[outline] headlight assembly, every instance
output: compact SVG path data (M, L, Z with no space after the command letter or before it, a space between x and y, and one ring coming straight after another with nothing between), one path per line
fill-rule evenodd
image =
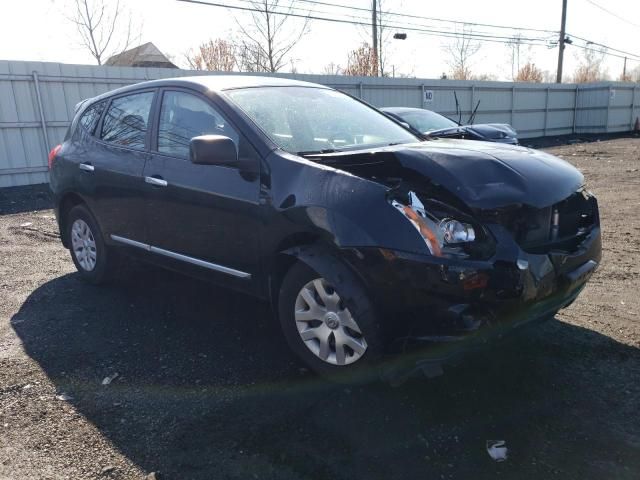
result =
M393 199L390 203L409 220L420 234L431 254L435 256L442 256L446 253L462 253L459 247L474 242L476 238L476 231L472 225L446 215L440 215L427 211L423 204L414 192L409 192L409 199L408 206Z
M445 218L438 223L438 227L443 233L444 242L447 244L456 244L469 242L473 242L475 239L475 229L469 224L463 223L457 220L449 218Z

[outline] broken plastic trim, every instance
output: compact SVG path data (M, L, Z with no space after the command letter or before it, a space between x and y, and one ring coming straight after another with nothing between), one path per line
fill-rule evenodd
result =
M414 192L409 192L410 205L404 205L396 200L392 200L391 204L407 218L418 231L424 240L431 254L438 257L442 256L441 246L443 242L443 238L438 238L437 233L438 229L435 221L429 218L422 203Z

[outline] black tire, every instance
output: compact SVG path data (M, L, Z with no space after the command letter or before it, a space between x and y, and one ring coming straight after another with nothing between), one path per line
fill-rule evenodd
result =
M89 210L85 205L76 205L70 210L66 216L65 234L67 235L68 243L71 257L78 271L83 279L87 282L96 285L105 283L114 278L119 262L119 258L116 252L105 244L102 232L97 222ZM95 245L95 266L90 269L80 261L78 257L79 253L74 249L72 233L73 226L78 220L84 222L88 227Z
M290 347L299 358L312 370L330 380L342 383L360 383L372 381L378 378L376 366L383 352L383 343L377 310L358 277L336 258L328 255L318 255L315 259L316 269L322 271L322 275L301 261L296 262L285 275L280 288L278 303L278 315L284 335ZM362 336L366 341L366 349L361 357L351 363L343 365L332 364L322 359L307 346L298 330L295 311L296 301L303 287L317 278L323 278L339 296L343 306L347 308L360 329Z

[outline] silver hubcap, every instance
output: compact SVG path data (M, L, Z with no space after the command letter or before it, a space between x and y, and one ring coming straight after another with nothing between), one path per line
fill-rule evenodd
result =
M86 222L81 219L76 219L72 226L71 233L72 247L74 255L81 267L86 271L91 271L95 268L97 259L97 253L95 240L92 231Z
M298 331L307 348L319 358L328 363L335 365L347 365L355 362L362 357L367 348L367 344L358 325L347 308L345 308L339 295L324 279L318 278L307 283L300 291L296 299L295 308L295 318Z

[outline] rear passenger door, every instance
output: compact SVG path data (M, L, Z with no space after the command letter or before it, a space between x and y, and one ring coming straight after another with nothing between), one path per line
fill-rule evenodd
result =
M92 199L94 212L108 240L111 235L135 241L144 241L146 222L144 218L145 207L143 171L145 162L148 157L149 127L155 90L148 90L128 94L112 98L96 130L97 140L92 148L91 155L80 165L81 179L93 185Z
M160 94L156 116L156 129L152 141L152 151L144 169L144 175L149 198L148 226L149 242L156 252L178 268L201 273L213 280L246 291L254 291L257 271L257 248L259 225L258 208L259 176L236 168L214 165L196 165L189 161L189 144L192 137L208 134L225 135L233 140L241 158L257 172L259 167L258 156L248 142L217 108L210 99L188 90L164 89Z

